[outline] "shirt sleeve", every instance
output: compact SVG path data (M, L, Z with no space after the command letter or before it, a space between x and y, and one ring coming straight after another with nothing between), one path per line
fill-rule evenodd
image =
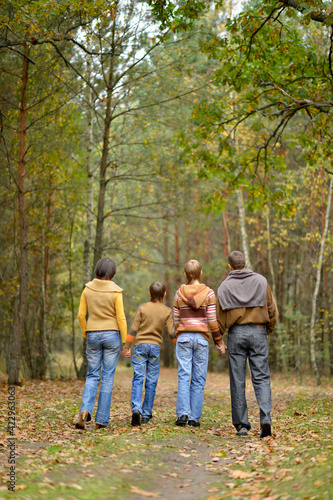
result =
M208 302L206 312L207 310L207 317L209 329L211 330L213 340L215 344L221 342L222 338L220 331L219 325L217 321L215 295L213 291L211 291L207 298L208 298Z
M123 304L123 298L122 293L116 292L115 293L115 305L116 317L120 332L122 341L122 343L126 343L127 331L127 325Z
M82 291L79 308L78 315L79 322L82 330L83 336L86 337L86 331L87 327L86 320L87 308L87 304L85 296L85 290Z
M223 311L220 305L218 298L217 299L216 304L216 308L217 320L220 330L220 331L222 335L224 334L226 329L226 325L227 315L225 311Z
M165 326L166 324L167 331L171 339L174 339L175 337L175 330L174 323L172 315L172 311L170 309L170 312L166 320Z
M132 343L133 342L138 331L140 326L141 318L141 312L140 307L139 307L135 315L129 332L126 339L125 348L130 348Z
M271 333L274 329L276 325L278 318L278 309L276 304L275 299L269 286L268 284L267 286L267 295L266 299L269 318L269 322L267 325L267 334Z
M173 309L174 317L175 330L177 331L179 325L180 319L180 311L178 305L178 296L176 292L174 299Z

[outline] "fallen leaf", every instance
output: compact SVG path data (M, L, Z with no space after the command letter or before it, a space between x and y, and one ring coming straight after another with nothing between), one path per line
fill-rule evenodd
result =
M231 470L231 475L236 479L244 479L248 478L252 476L252 474L251 472L247 472L242 470L233 470L232 472Z
M83 487L75 483L73 483L65 485L68 487L66 488L72 488L78 490L83 490Z
M213 493L217 492L220 490L218 488L214 487L211 488L206 491Z
M130 484L130 489L132 493L135 493L142 496L153 498L158 498L161 496L155 493L146 491L131 485Z

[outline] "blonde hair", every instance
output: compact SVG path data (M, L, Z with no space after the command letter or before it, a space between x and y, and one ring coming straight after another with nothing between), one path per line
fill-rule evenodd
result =
M199 280L201 276L201 273L202 269L201 264L196 260L192 259L187 262L186 263L184 267L184 271L189 284L192 280Z

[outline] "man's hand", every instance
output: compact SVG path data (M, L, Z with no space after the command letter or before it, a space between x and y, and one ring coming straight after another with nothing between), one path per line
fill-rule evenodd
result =
M221 342L216 344L216 347L221 354L225 354L227 349L226 343L225 345L223 338Z
M122 357L126 358L130 358L131 356L131 350L130 348L126 348L124 347L121 354L122 356Z

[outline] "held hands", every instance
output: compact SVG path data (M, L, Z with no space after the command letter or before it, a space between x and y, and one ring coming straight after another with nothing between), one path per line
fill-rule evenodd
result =
M126 358L130 358L131 356L131 350L130 348L126 348L124 347L121 353L122 357Z
M225 345L223 338L222 341L220 343L216 344L216 347L221 354L225 354L227 349L226 343Z

